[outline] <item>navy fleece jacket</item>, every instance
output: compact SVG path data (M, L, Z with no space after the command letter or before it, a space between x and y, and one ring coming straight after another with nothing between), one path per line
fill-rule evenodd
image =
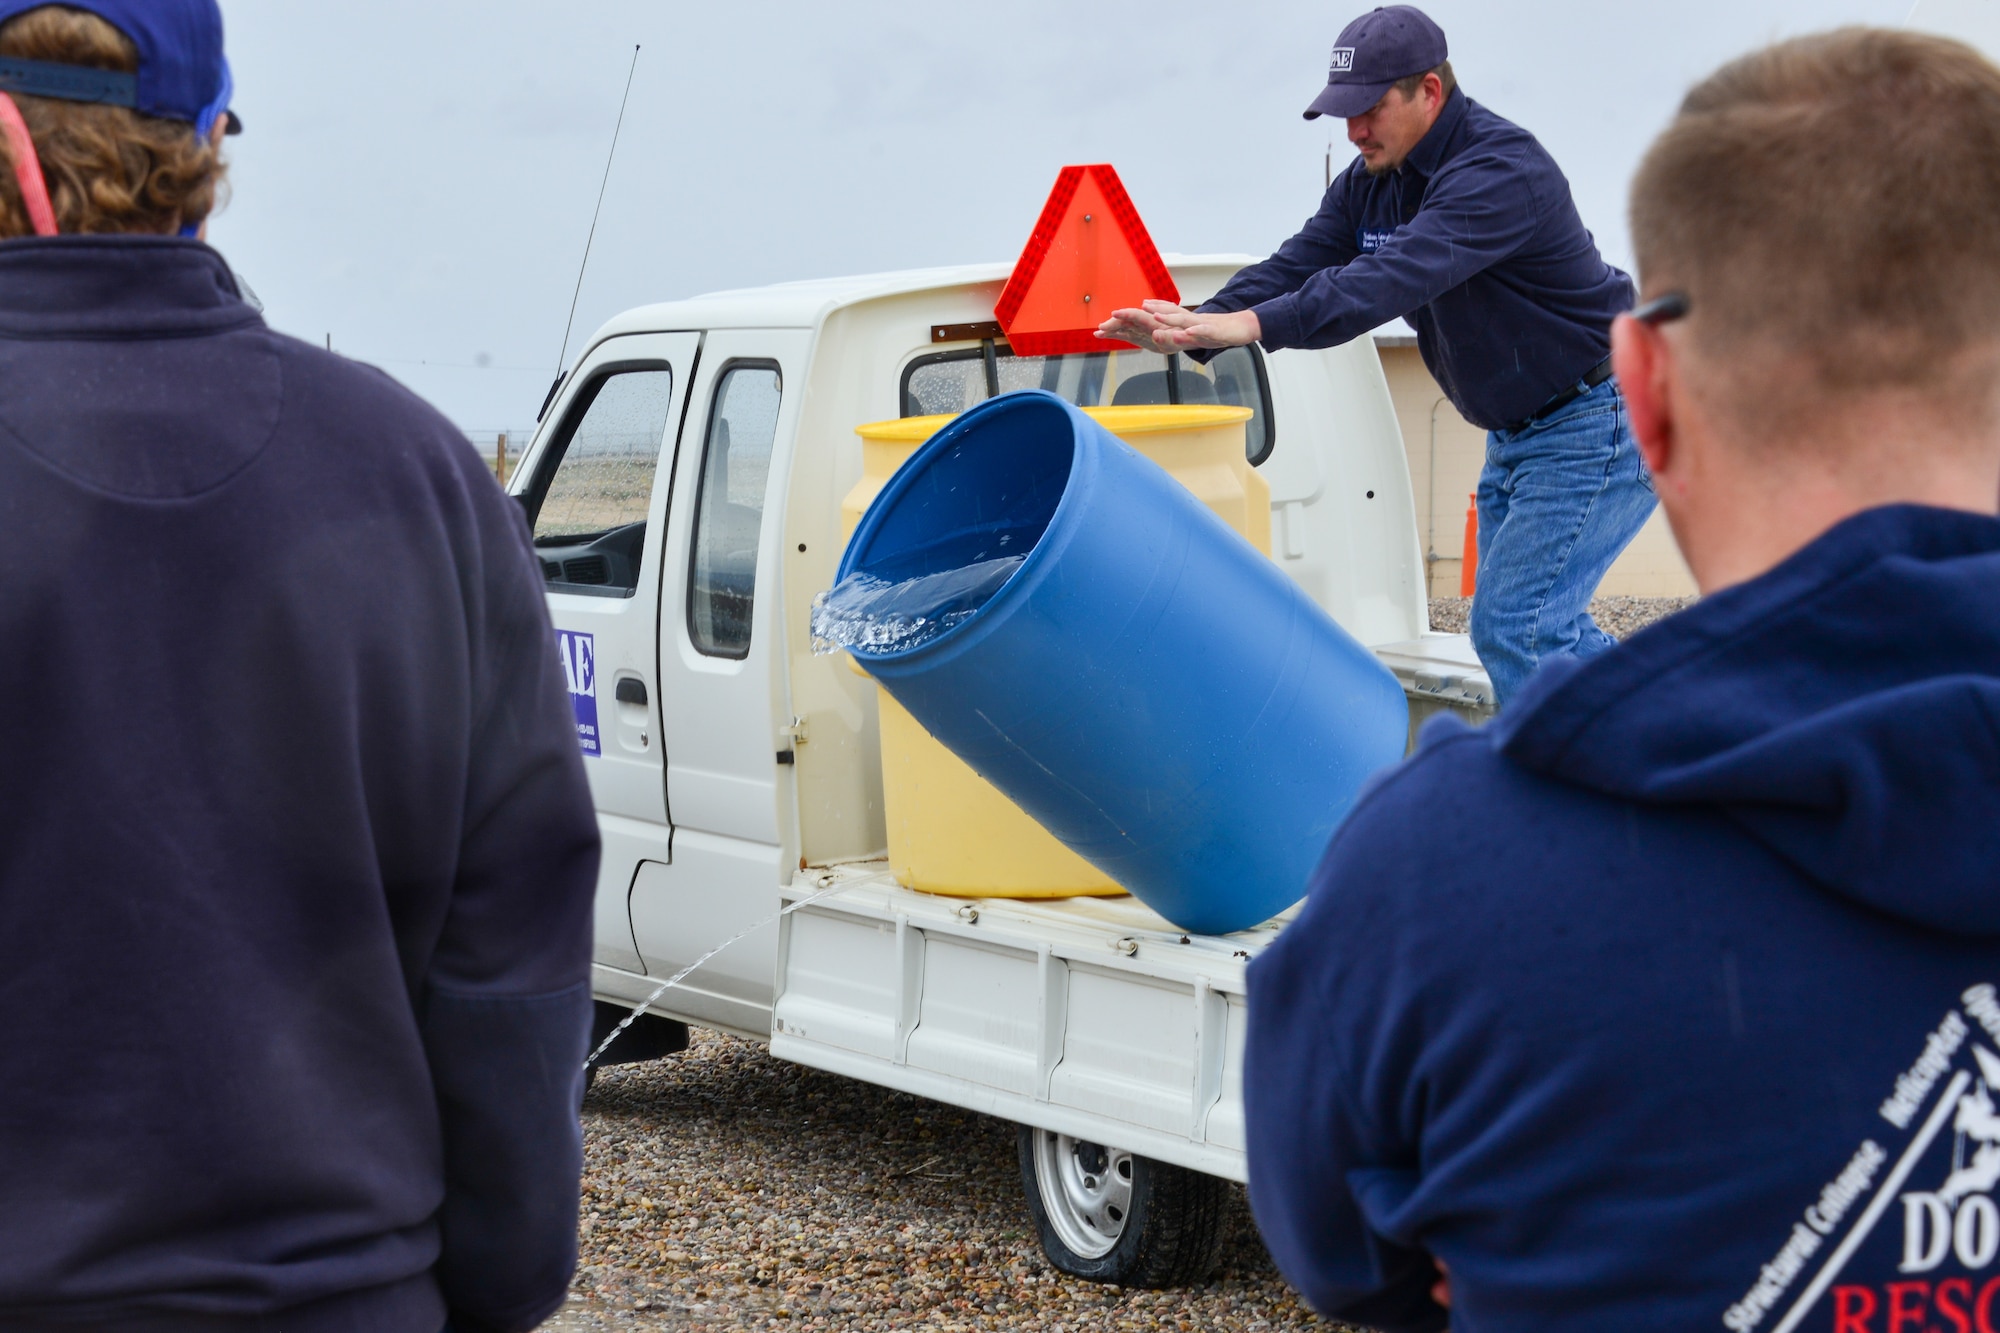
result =
M1550 667L1485 731L1433 723L1415 758L1374 789L1331 843L1301 917L1251 969L1246 1083L1252 1205L1278 1264L1320 1311L1389 1330L1437 1330L1447 1317L1428 1297L1434 1255L1450 1268L1453 1333L1588 1333L1720 1329L1735 1333L1986 1333L2000 1322L2000 521L1966 513L1893 506L1851 518L1763 577L1712 596L1597 659Z
M1489 430L1517 424L1608 356L1610 322L1634 302L1629 276L1604 261L1579 215L1564 174L1534 136L1454 89L1435 122L1399 169L1373 177L1359 157L1333 181L1315 215L1269 259L1239 271L1202 311L1256 310L1265 350L1337 346L1404 315L1417 329L1420 354L1442 388L1467 421Z
M572 1264L581 1148L575 1114L586 1031L596 829L523 516L450 423L380 373L272 332L242 299L222 258L201 243L165 238L61 238L0 244L0 1016L0 1328L436 1332L449 1313L460 1330L529 1328L561 1302Z

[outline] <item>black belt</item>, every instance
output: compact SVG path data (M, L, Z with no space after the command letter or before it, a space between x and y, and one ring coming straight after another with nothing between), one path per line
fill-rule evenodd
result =
M1524 429L1545 419L1612 377L1612 359L1608 356L1589 371L1577 382L1553 396L1528 417L1505 428L1511 431Z

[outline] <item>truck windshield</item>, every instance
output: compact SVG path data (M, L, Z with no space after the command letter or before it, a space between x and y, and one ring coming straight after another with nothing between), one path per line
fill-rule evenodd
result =
M1184 357L1134 350L1017 357L1004 342L995 342L990 363L987 348L982 346L918 357L907 366L901 384L901 416L960 413L995 393L1031 388L1044 389L1082 407L1183 403L1219 403L1250 408L1254 415L1246 425L1246 453L1252 465L1269 458L1275 438L1267 378L1259 350L1253 346L1225 349L1202 366Z

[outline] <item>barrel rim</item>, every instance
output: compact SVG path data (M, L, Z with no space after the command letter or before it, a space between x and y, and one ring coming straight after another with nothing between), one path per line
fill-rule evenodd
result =
M1076 491L1075 482L1083 454L1078 422L1097 426L1082 410L1059 396L1041 389L1022 389L990 398L959 415L935 434L901 466L871 502L843 552L836 570L836 585L851 574L897 501L923 473L928 456L946 450L983 418L1051 403L1071 419L1072 447L1070 470L1062 495L1041 534L1017 570L967 619L915 647L880 654L858 647L846 649L857 662L869 667L907 664L965 641L974 628L990 621L989 613L1047 561L1056 558L1048 552L1066 543L1048 539L1062 527Z

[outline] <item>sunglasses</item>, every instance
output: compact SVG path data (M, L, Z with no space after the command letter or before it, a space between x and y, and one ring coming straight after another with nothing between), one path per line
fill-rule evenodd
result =
M1683 318L1690 312L1689 298L1683 292L1669 292L1639 306L1631 312L1632 317L1639 322L1654 327Z

